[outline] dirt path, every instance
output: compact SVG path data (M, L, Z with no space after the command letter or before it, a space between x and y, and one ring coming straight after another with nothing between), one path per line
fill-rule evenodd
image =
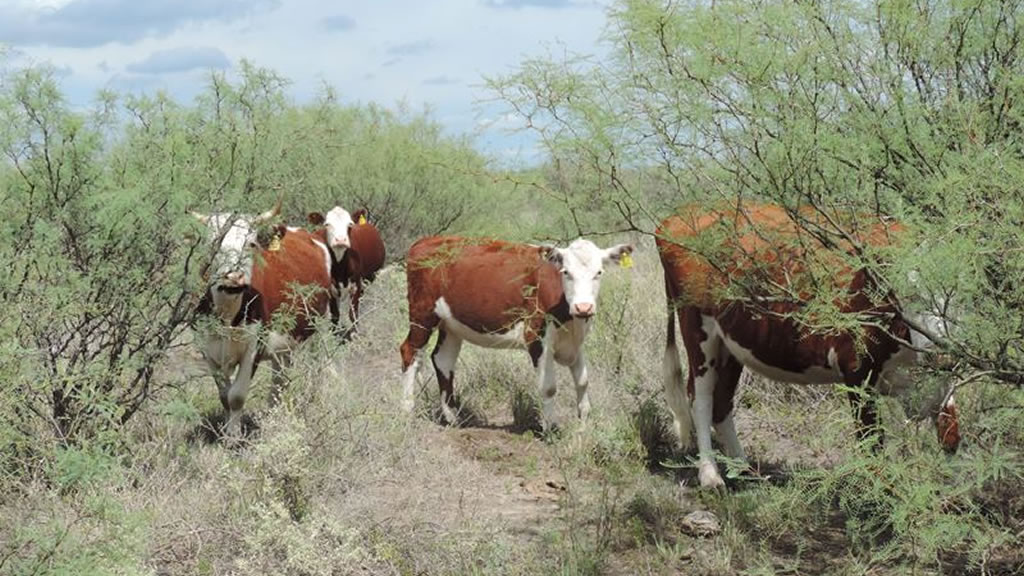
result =
M543 443L529 437L512 433L503 428L447 429L441 434L464 458L477 464L498 482L505 485L506 491L488 495L487 503L481 512L500 518L516 531L534 534L539 525L543 525L558 517L561 509L559 502L565 491L565 487Z

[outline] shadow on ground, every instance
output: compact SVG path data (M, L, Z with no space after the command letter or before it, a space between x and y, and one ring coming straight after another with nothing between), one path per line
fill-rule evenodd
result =
M223 411L217 410L202 415L199 423L186 436L187 442L191 444L201 443L207 445L217 444L224 440L224 427L226 420L226 416ZM256 437L259 430L259 424L246 412L242 417L242 431L243 439L248 440Z

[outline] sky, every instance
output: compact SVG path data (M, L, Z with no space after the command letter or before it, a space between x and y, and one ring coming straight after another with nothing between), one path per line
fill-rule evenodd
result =
M509 132L518 124L483 86L483 77L509 73L526 57L566 53L600 55L607 0L0 0L0 45L8 48L6 67L48 63L56 70L65 94L73 106L88 106L101 88L135 92L163 90L186 103L205 87L211 69L232 71L243 58L292 80L291 97L299 103L313 99L325 83L333 87L344 102L375 103L394 108L401 102L418 111L427 106L450 134L472 134L477 148L504 163L536 162L540 153L532 136Z

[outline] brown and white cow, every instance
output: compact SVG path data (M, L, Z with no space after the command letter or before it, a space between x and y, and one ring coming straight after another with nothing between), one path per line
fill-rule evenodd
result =
M217 384L221 402L227 414L226 433L231 439L240 436L242 412L252 377L260 360L269 357L274 371L271 401L277 400L282 379L281 368L289 361L291 348L312 334L314 317L326 315L331 287L330 255L326 246L303 229L275 227L276 240L265 248L257 242L257 226L275 216L279 206L255 218L230 214L194 215L207 225L211 242L219 242L214 258L210 285L199 306L199 313L211 316L212 324L202 335L202 352Z
M526 348L534 365L543 408L543 427L553 425L553 398L556 392L554 362L569 367L576 386L578 416L585 421L590 409L587 368L582 346L594 316L604 265L634 251L632 245L622 244L603 250L586 239L577 239L565 248L546 247L489 240L436 236L418 240L409 250L406 263L409 310L409 334L400 349L403 367L404 410L411 412L414 407L414 388L421 352L435 328L440 331L432 356L440 390L442 412L449 423L454 423L453 382L456 361L463 341L490 348Z
M366 218L367 212L364 208L350 215L344 208L336 206L325 214L314 212L308 215L309 223L323 227L313 233L318 239L329 247L333 257L331 272L337 291L338 298L331 301L331 314L334 325L338 326L340 322L340 300L347 300L352 331L354 332L359 315L359 304L365 285L373 281L377 273L384 265L386 255L385 247L378 229Z
M899 367L913 362L929 341L910 327L897 312L892 296L881 292L865 269L853 269L806 231L802 232L782 207L746 202L717 210L687 205L661 223L656 239L664 271L668 304L667 345L664 360L665 391L682 447L690 449L690 427L695 426L699 455L699 481L705 488L724 484L714 461L710 433L713 425L728 457L746 459L733 422L733 397L744 366L773 380L798 383L846 383L860 419L859 435L864 436L877 423L872 393L877 385L901 377ZM795 321L792 314L808 304L817 289L833 289L840 312L857 318L857 329L813 331ZM877 248L892 245L905 230L896 222L877 218L864 222L858 231L858 243ZM950 452L960 443L955 408L951 397L945 405L939 400L930 414L936 418L940 442ZM689 377L685 389L675 337L675 315L678 319L689 366ZM811 278L809 266L823 266L830 271L829 278ZM838 250L851 250L852 243L838 240ZM858 390L866 388L869 393L862 403ZM934 324L926 317L921 325Z

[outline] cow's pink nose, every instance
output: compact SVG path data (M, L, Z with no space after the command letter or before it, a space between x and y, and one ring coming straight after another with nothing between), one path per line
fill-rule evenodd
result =
M234 272L228 273L225 277L226 283L232 285L237 286L241 286L246 285L245 274L241 272Z
M350 244L349 239L346 238L342 239L335 239L332 243L332 247L337 248L349 248Z
M594 304L590 303L578 303L574 305L575 311L574 315L581 317L589 317L593 315L594 311Z

